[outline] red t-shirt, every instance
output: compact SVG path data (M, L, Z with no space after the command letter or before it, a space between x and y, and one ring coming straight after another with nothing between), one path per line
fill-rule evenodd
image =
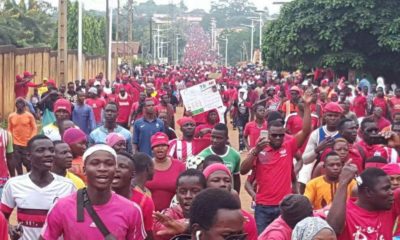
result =
M132 192L131 201L135 202L140 207L142 211L144 227L146 231L151 231L153 228L153 219L152 215L154 211L154 204L152 199L148 196L140 192L134 188L132 188Z
M146 183L146 187L151 191L156 211L160 211L169 207L172 199L176 192L176 181L178 177L181 172L185 171L185 165L181 162L177 160L172 160L172 164L168 169L164 171L154 170L154 175L152 180Z
M272 222L261 234L258 238L258 240L290 240L291 238L292 232L292 228L289 226L287 224L282 218L280 215L279 217Z
M118 116L116 120L117 123L127 123L129 119L129 115L131 111L132 101L132 100L131 96L127 95L126 94L126 98L122 98L119 96L117 97L116 102L118 104L119 108L118 112Z
M134 102L132 105L131 109L131 113L129 114L132 114L138 110L139 106L139 102ZM142 117L143 117L143 109L142 112L137 114L135 118L136 119L131 119L134 120L136 120Z
M378 131L381 131L385 128L391 125L391 122L384 117L383 116L381 117L376 121L378 129L380 130Z
M373 106L377 107L381 107L382 111L382 116L387 116L387 106L385 98L383 98L375 97L373 100Z
M371 212L359 207L355 203L356 199L354 198L348 200L346 210L346 217L344 229L342 233L338 236L338 240L363 239L367 239L376 240L385 239L389 240L393 238L392 233L396 218L400 213L400 190L398 189L394 194L394 203L391 210L385 211L375 211Z
M116 102L117 96L117 94L111 94L113 93L107 95L107 102Z
M255 220L253 216L244 210L241 210L244 218L245 218L245 220L243 228L244 233L247 233L247 240L257 240L258 232L257 233L257 228Z
M258 188L256 198L256 203L259 204L269 206L278 206L281 200L287 195L292 193L291 182L292 178L293 158L298 149L296 137L289 140L285 140L280 148L275 150L268 146L258 154L256 161L256 180L258 184Z
M353 107L353 111L356 115L358 117L363 117L366 115L367 105L367 98L364 96L360 94L354 98Z
M288 133L292 135L294 135L301 131L302 130L303 122L303 118L296 113L292 113L294 114L289 115L286 120L286 128ZM319 120L318 116L314 115L313 114L311 118L312 122L312 129L316 129L318 126Z
M392 114L396 113L400 112L400 98L394 97L392 97L389 101L390 107L391 105L392 110L391 114L394 115Z
M86 104L92 107L96 122L97 123L101 123L101 115L102 111L104 108L106 104L104 100L100 98L92 99L93 98L89 98L87 99L86 100Z
M243 134L244 138L249 137L249 144L250 148L251 148L255 147L257 139L259 138L261 130L267 130L267 124L265 120L260 129L255 121L250 121L252 122L248 122L245 126Z
M357 144L362 147L363 151L364 149L365 159L368 159L375 156L379 156L384 158L387 159L390 157L388 153L389 149L388 149L382 145L379 144L371 145L366 144L363 140L362 140L357 143ZM353 147L357 149L359 148L355 147Z

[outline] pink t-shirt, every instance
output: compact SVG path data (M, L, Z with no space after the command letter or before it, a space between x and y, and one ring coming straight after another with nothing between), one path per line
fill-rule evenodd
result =
M152 180L146 183L146 187L151 191L156 211L160 211L169 207L172 199L176 192L176 181L178 177L181 172L185 171L185 165L181 162L177 160L172 160L172 164L168 169L164 171L154 170L154 175Z
M344 229L342 233L338 236L338 240L361 239L392 239L392 233L396 218L400 212L400 189L394 193L394 203L391 210L385 211L375 211L371 212L359 207L355 203L356 199L355 198L348 200L347 205L346 217Z
M279 217L272 222L261 234L258 238L258 240L290 240L291 238L292 230L282 218L280 215Z
M104 238L85 209L84 214L84 222L77 222L77 193L74 193L69 196L58 200L52 209L48 214L45 225L42 230L42 235L45 240L56 240L61 236L63 236L64 240L74 240L78 239L93 240L103 239ZM140 208L134 203L114 193L113 193L111 198L106 204L102 205L93 206L96 212L107 228L118 240L123 240L127 239L132 240L143 240L146 236L143 225L142 214Z

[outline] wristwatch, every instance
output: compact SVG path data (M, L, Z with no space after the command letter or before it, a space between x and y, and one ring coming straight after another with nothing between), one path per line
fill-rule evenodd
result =
M255 149L253 149L249 152L254 156L257 156L258 154Z

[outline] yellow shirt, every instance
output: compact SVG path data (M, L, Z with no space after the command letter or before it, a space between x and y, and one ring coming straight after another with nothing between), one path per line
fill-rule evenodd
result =
M82 179L79 178L79 177L72 173L68 171L67 172L65 177L71 180L77 189L81 189L85 187L85 185Z
M304 194L310 201L312 205L315 210L320 209L332 203L334 197L339 183L328 183L325 179L324 175L313 179L307 183ZM356 181L354 180L348 185L347 195L348 199L350 197L353 189L356 185Z

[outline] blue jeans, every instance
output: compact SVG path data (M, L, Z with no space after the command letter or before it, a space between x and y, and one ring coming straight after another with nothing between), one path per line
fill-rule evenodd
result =
M272 223L275 219L279 217L280 213L280 211L279 206L270 206L260 205L256 205L255 208L255 219L257 227L258 232L259 236L265 229L268 225Z

